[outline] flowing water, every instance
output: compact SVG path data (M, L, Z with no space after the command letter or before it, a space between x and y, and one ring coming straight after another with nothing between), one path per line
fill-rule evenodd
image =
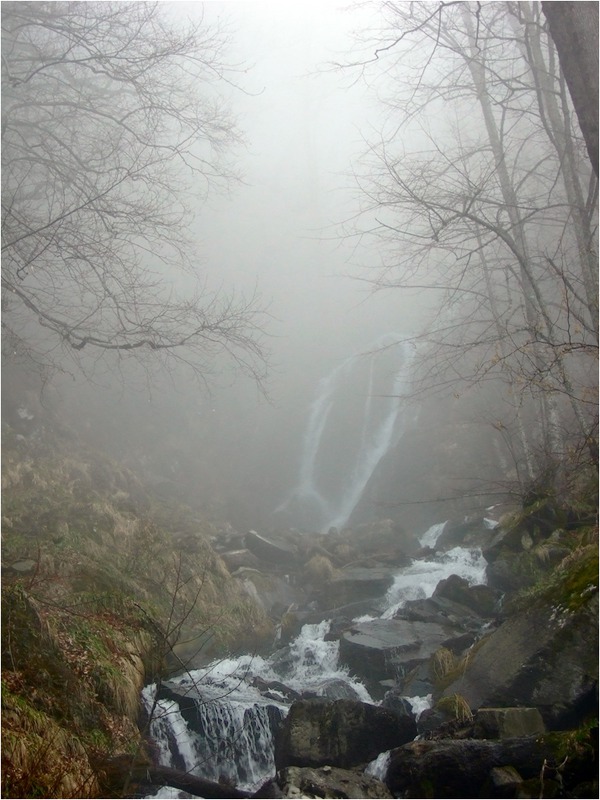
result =
M171 695L157 700L152 716L150 733L157 746L161 764L187 770L214 781L225 779L232 781L240 789L255 790L274 773L274 735L291 703L289 690L330 697L352 697L370 703L374 702L365 686L350 675L339 659L339 642L326 640L331 621L325 620L317 624L305 625L290 646L276 652L268 658L248 655L215 661L202 669L196 669L165 682L167 688L192 701L186 713ZM479 550L456 547L446 553L439 553L422 560L416 560L398 573L392 586L381 604L381 616L388 619L408 600L431 595L439 581L457 573L472 584L485 583L485 563ZM442 523L429 529L420 539L421 544L433 547L446 523ZM145 687L142 698L148 713L155 705L156 685ZM430 705L431 696L408 698L417 715ZM379 774L383 768L384 754L372 767L372 774Z
M314 400L311 406L302 445L298 481L287 498L275 511L287 514L292 524L325 531L332 527L341 527L347 522L377 466L386 454L402 437L411 414L401 400L408 393L413 357L411 346L394 335L387 335L370 344L364 352L344 360L319 382Z

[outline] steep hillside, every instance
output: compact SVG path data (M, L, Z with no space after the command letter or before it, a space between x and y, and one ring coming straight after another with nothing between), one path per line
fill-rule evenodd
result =
M208 541L213 528L179 503L149 494L131 471L86 448L68 432L50 433L44 427L25 437L6 425L3 434L2 665L2 788L4 797L106 797L122 791L129 763L146 758L137 722L139 694L144 683L209 655L230 652L234 647L257 648L273 634L269 620L233 579ZM121 764L117 771L107 765Z

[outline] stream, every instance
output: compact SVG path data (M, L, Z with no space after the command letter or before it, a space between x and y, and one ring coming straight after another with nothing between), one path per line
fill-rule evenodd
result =
M332 620L325 619L316 624L305 625L296 639L267 658L249 655L216 660L201 669L194 669L164 682L157 700L155 684L146 686L141 696L147 713L151 714L150 735L156 746L158 762L215 781L229 781L239 789L254 791L275 774L274 755L274 734L286 714L294 698L301 694L333 698L351 698L378 705L365 686L353 677L339 659L339 641L326 639ZM407 601L431 596L439 581L454 574L466 579L472 585L485 583L485 562L479 549L456 548L414 560L406 567L398 570L393 584L381 601L379 619L390 619ZM445 522L433 526L420 537L420 545L432 548L445 526ZM407 697L416 715L429 707L431 697ZM154 797L190 797L174 789L164 787ZM385 753L367 768L375 776L384 769ZM377 617L359 617L356 623Z

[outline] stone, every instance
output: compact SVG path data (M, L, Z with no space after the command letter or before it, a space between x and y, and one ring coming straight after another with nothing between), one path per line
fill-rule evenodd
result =
M546 729L542 716L537 708L518 708L480 708L477 712L474 719L474 737L480 739L493 739L514 738L532 735L539 735L545 733Z
M525 778L538 777L545 761L553 759L553 745L536 736L523 738L499 741L468 739L444 739L412 742L392 751L385 781L393 796L402 797L472 798L489 797L484 788L489 785L490 772L496 767L512 766Z
M477 650L473 653L463 674L445 689L444 696L458 693L463 696L471 708L524 706L538 708L548 729L563 729L577 726L589 715L597 712L598 666L598 588L591 586L592 591L578 608L571 609L546 604L534 605L507 620L485 639Z
M383 598L393 583L396 570L383 567L354 567L341 570L330 580L322 588L319 600L321 608L333 608L364 600L375 598Z
M346 681L340 678L331 678L323 681L319 684L314 685L313 690L305 690L301 692L301 696L306 699L320 697L332 700L344 699L357 700L361 700L361 697L354 687Z
M293 546L282 540L277 540L260 535L256 531L252 530L246 534L244 541L246 546L257 558L279 566L292 566L297 564L297 550Z
M451 647L453 642L464 635L463 631L453 626L397 619L392 620L377 619L372 621L354 624L351 629L343 634L340 640L340 660L349 667L356 676L371 681L379 681L406 674L420 663L427 660L442 646Z
M328 766L317 768L288 767L277 774L276 781L282 791L281 798L352 798L369 800L373 798L388 798L392 797L384 783L374 777L356 772Z
M396 612L394 619L404 619L418 622L435 623L446 625L450 624L470 633L478 633L484 625L484 619L472 610L444 597L433 597L429 598L407 601L404 606Z
M475 517L471 518L466 518L461 521L451 521L447 522L436 543L436 550L447 550L457 546L467 547L472 546L479 547L483 543L489 542L492 534L491 530L485 524L483 517Z
M230 573L232 573L236 570L243 567L252 568L257 569L260 564L259 559L251 552L247 549L239 549L237 550L221 552L221 556Z
M402 717L390 710L355 700L328 700L320 698L297 701L292 705L283 725L276 738L275 747L275 761L277 769L291 766L320 767L328 765L346 769L355 766L368 763L381 753L413 739L416 734L416 725L413 719Z
M492 618L495 614L500 597L500 593L485 585L470 586L467 580L457 575L451 575L446 579L440 581L433 593L433 598L444 598L467 608L483 618Z
M520 790L523 783L523 779L516 769L510 766L504 766L500 767L493 767L490 772L488 788L489 792L485 794L492 798L516 798L521 797Z

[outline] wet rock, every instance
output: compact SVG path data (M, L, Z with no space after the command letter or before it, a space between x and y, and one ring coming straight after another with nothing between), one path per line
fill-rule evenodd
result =
M359 693L347 682L341 679L334 679L325 680L321 683L314 686L312 690L302 692L302 698L306 699L322 697L332 700L342 699L361 700Z
M415 721L404 718L387 709L353 700L340 700L310 699L297 702L292 705L275 743L275 761L278 769L290 766L305 766L316 767L328 765L345 768L367 763L382 752L414 738L416 731Z
M419 736L425 736L439 730L448 720L448 715L441 710L434 708L428 708L420 716L417 723L417 727Z
M479 547L489 543L494 534L493 532L486 524L483 517L467 517L460 521L450 521L446 523L443 531L438 538L436 544L436 550L447 550L457 546L468 547L472 546Z
M321 608L331 608L374 598L383 598L393 583L396 571L385 567L354 567L341 570L328 582L322 587L319 602Z
M279 681L268 681L256 675L251 681L251 685L258 689L262 695L268 699L272 699L278 702L290 703L300 699L300 694L286 685Z
M431 597L424 599L409 601L395 614L395 619L404 619L417 622L445 625L449 624L466 632L473 633L478 633L485 624L484 618L464 606L442 597ZM462 645L466 648L470 643Z
M492 798L515 798L527 796L522 793L523 778L514 767L508 766L494 767L491 769L488 781L484 788L486 796Z
M293 566L297 564L297 550L295 547L281 539L268 538L252 530L246 534L244 541L246 546L256 557L269 563L284 567L287 566Z
M598 600L597 587L590 585L591 592L586 599L578 598L581 607L570 609L557 604L554 608L547 604L531 607L506 621L484 641L472 656L463 674L445 689L444 695L461 694L473 710L483 707L510 707L516 705L538 708L549 729L561 729L575 726L597 709L598 663Z
M341 624L345 621L345 627L346 629L354 618L366 615L377 617L381 614L381 604L379 598L366 598L348 604L327 609L322 609L314 614L315 619L306 620L315 622L325 618L332 618L332 630L338 630L337 640L343 631Z
M280 618L290 610L306 604L306 597L302 588L292 583L288 576L266 571L258 570L247 567L241 567L232 574L241 584L247 593L267 611L273 617Z
M366 680L379 681L405 674L423 662L429 659L440 646L452 647L453 643L460 640L464 635L464 631L452 626L397 619L392 620L378 619L368 622L354 624L340 639L340 660L349 667L354 674Z
M500 556L486 567L486 576L489 586L500 592L510 594L533 585L539 576L531 569L529 557L523 559L521 554L510 556Z
M393 711L401 718L414 721L415 717L410 703L404 696L400 695L397 689L390 689L385 694L381 703L382 707Z
M402 565L407 562L407 557L413 557L418 547L413 534L400 526L391 519L381 519L359 525L343 532L348 540L358 552L372 556L385 557L385 562Z
M450 575L447 579L441 580L434 591L433 598L444 598L451 601L460 607L464 607L481 617L489 619L495 615L501 593L485 585L470 586L467 580L457 575Z
M257 569L260 565L259 559L251 552L247 549L241 549L237 550L227 551L221 553L221 557L231 574L241 567L253 568Z
M434 688L430 666L429 662L423 662L400 679L397 690L404 696L409 697L425 697L433 693Z
M473 724L475 738L482 739L494 739L515 738L543 734L546 729L540 713L537 708L519 708L480 708L475 716Z
M488 544L482 548L482 553L487 562L491 564L504 552L508 551L517 552L523 549L523 537L524 531L517 528L508 528L501 527L494 532L494 536Z
M341 769L329 766L318 768L310 768L290 767L280 771L257 792L252 796L258 798L391 798L392 796L385 785L378 779L360 772Z
M513 767L525 778L538 777L545 760L552 760L554 755L552 746L537 736L499 742L486 740L461 740L447 739L412 742L392 751L385 781L394 796L409 797L469 798L490 797L484 791L489 782L491 770L498 767Z
M371 776L329 766L318 768L308 768L290 767L281 771L277 776L276 781L282 791L281 798L363 798L367 800L371 798L392 798L386 786L379 780Z

